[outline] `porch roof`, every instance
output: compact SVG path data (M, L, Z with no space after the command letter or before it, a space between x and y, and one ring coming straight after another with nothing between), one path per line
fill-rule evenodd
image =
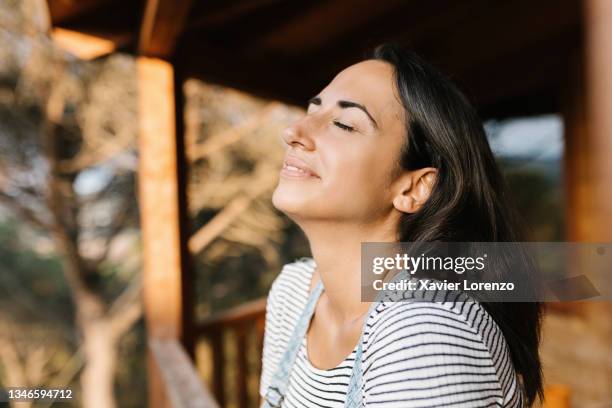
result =
M576 0L507 1L493 2L482 0L382 1L352 0L312 1L270 0L202 1L180 0L48 0L52 25L112 40L119 50L135 54L169 59L188 76L244 90L258 95L300 105L332 79L338 71L363 57L363 53L382 41L396 41L410 46L459 83L485 116L536 113L557 110L557 92L566 74L559 70L580 47L580 2Z

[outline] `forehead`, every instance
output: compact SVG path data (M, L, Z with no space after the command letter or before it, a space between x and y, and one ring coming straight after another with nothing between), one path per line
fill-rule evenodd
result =
M329 103L339 99L345 99L365 105L380 125L394 119L401 119L403 109L397 95L394 76L394 67L387 62L376 60L366 60L350 66L340 72L321 93L324 99L329 99Z

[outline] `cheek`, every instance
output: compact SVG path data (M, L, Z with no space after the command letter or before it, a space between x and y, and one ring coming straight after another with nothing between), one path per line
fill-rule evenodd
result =
M348 153L330 164L330 177L324 181L327 196L333 201L343 201L345 205L359 207L365 209L372 207L379 207L385 203L383 199L388 191L391 163L386 162L387 158L382 155L372 147L356 152Z

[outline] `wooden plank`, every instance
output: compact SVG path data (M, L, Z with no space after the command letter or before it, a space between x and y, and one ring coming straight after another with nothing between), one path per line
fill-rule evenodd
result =
M204 386L191 360L179 342L175 340L168 340L152 339L149 344L163 377L166 392L170 399L172 408L215 408L219 407L211 395Z
M151 408L172 408L170 399L167 393L163 377L161 372L161 368L158 363L151 347L146 347L147 381L148 393L147 397L149 402L148 407Z
M225 352L223 331L219 330L216 330L208 334L211 343L213 358L213 391L216 399L221 406L225 406Z
M236 386L238 406L241 408L249 408L249 400L247 380L248 376L247 351L247 333L248 325L243 323L236 326L234 329L236 345L236 362L235 360L236 367Z
M186 18L191 6L191 0L147 0L140 30L138 50L141 55L163 58L168 58L173 55L176 43L184 28Z

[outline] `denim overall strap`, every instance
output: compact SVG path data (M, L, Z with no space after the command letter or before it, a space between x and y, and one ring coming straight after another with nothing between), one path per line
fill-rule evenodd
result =
M264 402L261 407L264 408L276 408L280 407L287 391L291 370L293 366L303 339L305 336L316 304L323 290L323 285L321 280L319 280L308 300L303 312L298 321L290 339L284 354L279 363L270 385L267 390Z
M361 335L357 347L354 364L347 391L345 406L347 408L357 408L363 406L363 395L362 391L363 385L363 361L362 363L364 335L369 317L378 304L382 301L385 295L385 291L379 291L376 297L370 306L367 314L364 320ZM391 281L395 282L401 279L404 279L408 276L405 270L397 274Z
M358 407L362 407L362 385L363 369L362 365L363 345L363 340L367 321L370 315L378 303L378 301L371 302L368 313L365 317L361 334L357 347L355 355L355 359L353 368L347 391L346 398L345 407L349 408Z

